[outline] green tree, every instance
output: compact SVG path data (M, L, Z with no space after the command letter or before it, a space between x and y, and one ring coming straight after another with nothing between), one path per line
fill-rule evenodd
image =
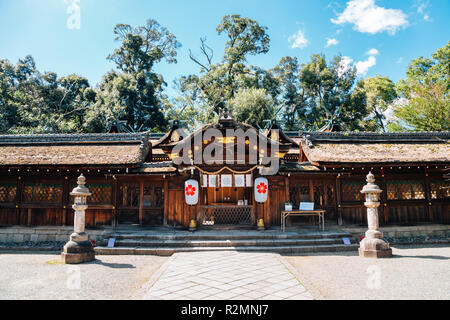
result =
M4 133L47 133L78 132L82 130L83 116L87 105L93 101L93 91L89 86L87 79L76 75L70 75L59 79L55 73L51 72L40 73L36 68L34 60L31 55L19 60L15 66L5 59L0 62L0 130Z
M361 130L362 126L361 121L367 114L365 103L365 96L359 91L354 92L353 88L356 78L356 68L345 64L341 56L337 56L328 65L324 56L318 55L313 55L310 62L302 67L300 75L301 80L301 84L305 89L308 101L308 109L304 123L304 128L309 129L318 129L325 125L330 126L332 123L339 124L343 130Z
M301 84L300 77L300 66L296 57L292 57L286 56L281 59L277 65L272 69L279 82L280 97L277 101L280 115L278 116L284 121L284 127L288 130L300 130L299 122L304 119L307 111L307 96L304 88Z
M391 131L409 130L418 131L450 131L450 100L447 87L444 82L440 81L435 83L431 82L425 82L424 84L417 82L409 85L409 91L410 97L405 104L400 104L395 110L395 114L403 122L394 122L390 128ZM407 124L402 126L402 123Z
M241 88L229 102L227 106L233 113L237 121L244 122L257 128L262 124L264 120L272 118L274 113L273 101L271 97L265 89L259 89L253 88L243 89Z
M397 91L403 102L394 108L394 114L398 119L390 126L389 130L438 131L449 130L450 124L450 104L449 100L450 82L450 41L444 47L440 48L432 55L432 59L421 57L413 60L409 65L407 72L407 76L405 80L400 80L397 84Z
M366 97L367 110L372 118L370 119L366 119L366 121L371 121L373 118L374 125L374 129L380 128L384 132L386 132L385 124L384 122L386 118L384 114L397 97L396 86L389 78L378 75L372 78L367 78L360 81L360 85L365 93Z
M177 81L181 94L177 104L181 104L180 110L198 110L197 118L207 119L209 121L221 113L241 89L256 88L261 88L272 94L278 91L277 81L271 72L247 64L247 56L267 53L269 49L269 37L266 32L267 28L259 25L255 20L237 15L228 15L223 17L221 22L216 28L218 35L224 34L227 38L222 59L217 63L213 63L214 51L206 43L206 38L201 38L200 50L203 58L198 58L190 51L190 59L200 67L200 75L191 75L182 77Z
M103 116L108 108L116 108L123 107L125 111L120 113L128 128L133 131L150 130L164 130L167 124L163 111L167 97L162 90L166 84L162 76L154 72L154 65L164 60L169 63L176 63L177 50L181 45L173 34L163 27L156 20L149 19L145 25L134 28L129 25L119 24L114 28L114 32L116 41L121 41L121 45L107 58L115 63L120 72L112 72L105 76L98 89L99 102L106 105L100 106L98 102L90 113L89 120L91 124L95 123L95 130L105 129L102 121L93 119ZM94 113L98 110L99 114Z

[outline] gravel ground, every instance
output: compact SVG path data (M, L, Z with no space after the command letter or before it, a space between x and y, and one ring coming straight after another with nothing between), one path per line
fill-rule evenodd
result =
M295 268L302 283L314 297L319 299L350 300L358 299L369 300L387 299L414 300L418 299L425 300L433 299L450 300L450 245L417 245L411 246L393 245L393 258L387 259L376 259L360 258L356 252L344 252L325 254L315 254L308 256L284 256L287 261Z
M344 252L324 254L312 254L308 256L283 256L297 272L297 277L309 292L318 299L450 299L450 245L428 245L416 246L393 245L393 259L362 259L354 252ZM141 298L141 288L168 258L157 256L98 256L96 261L80 265L61 265L60 255L52 253L0 253L0 299L56 299L60 300L79 299L87 300L106 299L124 299Z
M0 254L0 299L12 300L21 299L39 300L44 299L69 300L74 299L92 300L101 299L128 299L133 298L143 284L147 282L155 271L166 261L167 257L152 256L97 256L96 261L79 265L65 265L61 263L60 255L49 253Z

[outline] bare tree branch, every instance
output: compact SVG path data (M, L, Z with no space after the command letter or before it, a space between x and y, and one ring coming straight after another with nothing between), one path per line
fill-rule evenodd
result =
M192 53L192 52L189 48L189 56L191 60L203 68L208 71L210 71L210 69L202 64L201 62L196 59Z

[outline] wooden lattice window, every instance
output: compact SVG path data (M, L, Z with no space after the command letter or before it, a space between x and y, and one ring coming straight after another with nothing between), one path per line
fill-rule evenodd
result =
M364 196L361 192L366 182L362 181L342 181L341 196L342 194L342 201L347 202L359 202L364 201Z
M316 207L321 208L319 207L330 206L334 206L335 201L334 200L334 186L329 183L323 182L322 184L318 185L314 185L313 190L314 188L314 202Z
M23 202L35 202L54 203L58 203L62 201L63 189L63 184L33 184L29 183L24 185L23 194Z
M425 199L425 190L423 182L418 180L395 180L391 181L387 181L386 186L387 184L387 200L404 200L421 199Z
M14 203L15 201L17 190L17 185L15 184L2 183L1 185L0 183L0 203Z
M290 202L296 207L298 207L299 206L301 202L310 201L310 187L308 182L302 182L304 183L292 184L291 185L289 191L290 198Z
M430 187L431 199L441 199L450 198L450 182L448 182L440 180L432 180L430 183Z
M143 207L146 208L161 208L163 207L164 199L163 187L161 186L149 185L144 185L143 196Z
M111 204L112 202L112 185L110 184L94 183L88 183L90 184L86 184L86 186L91 194L91 196L87 198L88 204ZM71 188L73 188L71 190L79 185L75 184L72 184Z
M140 200L139 202L140 194L140 185L138 184L127 183L120 186L120 203L122 207L131 208L138 208L139 206Z

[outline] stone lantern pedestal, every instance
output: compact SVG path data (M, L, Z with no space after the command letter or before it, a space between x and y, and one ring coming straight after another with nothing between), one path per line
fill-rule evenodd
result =
M392 256L392 250L387 242L382 239L383 235L381 231L379 231L378 210L380 203L378 200L379 196L382 191L375 183L374 185L375 179L373 174L369 173L367 176L367 182L369 183L364 186L361 192L366 195L366 202L364 203L367 208L367 218L369 230L365 234L365 238L360 242L359 255L363 257L374 258L386 258Z
M88 189L85 185L86 181L85 177L81 174L77 181L78 185L70 194L76 198L72 207L75 211L74 222L74 233L70 234L70 239L63 248L62 257L63 263L70 264L78 264L95 260L95 255L93 246L86 233L85 232L85 211L87 208L87 197L91 195Z

